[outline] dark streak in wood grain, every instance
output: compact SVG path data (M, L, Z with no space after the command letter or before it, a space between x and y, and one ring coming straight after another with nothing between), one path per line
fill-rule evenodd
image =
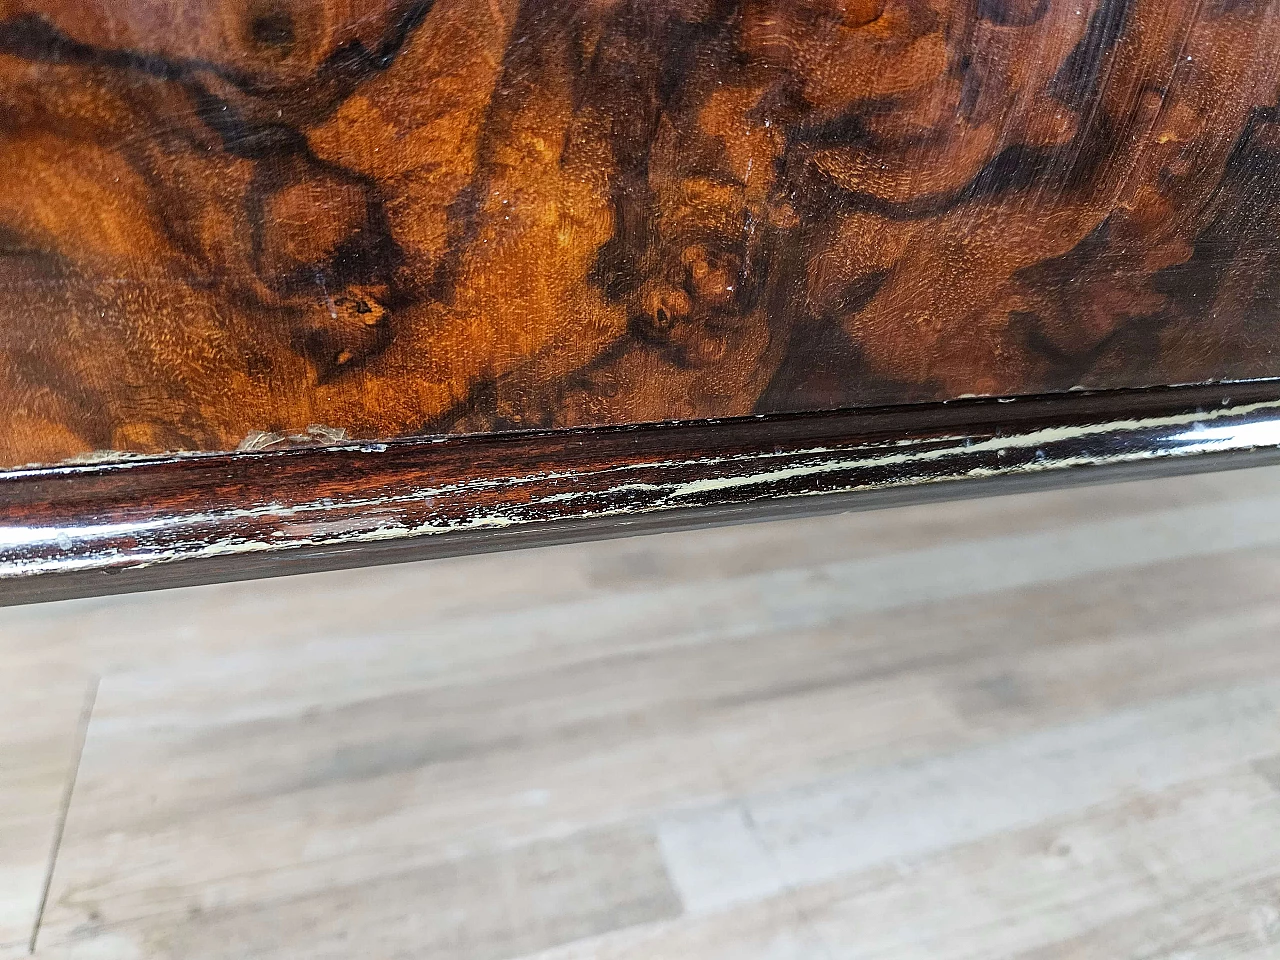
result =
M1280 114L1280 0L112 0L6 0L0 15L0 468L93 452L228 451L259 432L302 437L313 424L367 439L658 421L1280 376Z

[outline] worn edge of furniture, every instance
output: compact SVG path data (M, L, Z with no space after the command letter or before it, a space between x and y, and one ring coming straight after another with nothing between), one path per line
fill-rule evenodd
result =
M1280 462L1280 382L1268 382L979 400L875 409L637 426L391 441L249 453L203 454L12 470L0 475L0 603L9 604L314 571L828 511L866 508L1066 484Z

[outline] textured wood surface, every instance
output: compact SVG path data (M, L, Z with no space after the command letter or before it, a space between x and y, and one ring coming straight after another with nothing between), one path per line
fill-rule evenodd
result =
M281 580L0 610L0 958L25 958L34 927L38 960L900 960L1275 960L1280 946L1280 471L1267 469L650 537ZM51 841L68 785L71 797L55 859ZM51 868L50 897L37 912L43 877Z
M224 450L270 442L650 421L933 399L1280 375L1276 313L1280 146L1280 5L1270 0L302 0L2 0L0 29L0 465L53 461L90 451Z

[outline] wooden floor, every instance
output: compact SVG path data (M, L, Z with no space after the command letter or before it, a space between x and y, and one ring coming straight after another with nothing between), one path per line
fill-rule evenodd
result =
M1280 470L1252 471L654 537L414 565L0 611L0 956L53 958L544 960L682 960L1280 958Z

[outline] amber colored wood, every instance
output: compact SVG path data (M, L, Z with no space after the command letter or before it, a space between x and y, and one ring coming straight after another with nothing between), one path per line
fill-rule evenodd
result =
M0 466L55 461L94 451L236 450L292 436L323 440L630 423L1004 395L1278 376L1280 3L1257 0L0 0Z

